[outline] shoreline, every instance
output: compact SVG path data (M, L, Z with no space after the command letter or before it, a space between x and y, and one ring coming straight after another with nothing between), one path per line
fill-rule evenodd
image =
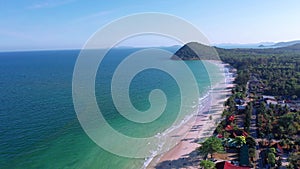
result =
M216 64L219 68L224 70L225 74L225 81L220 82L213 86L209 93L209 97L203 101L204 107L197 112L195 121L187 121L185 125L191 125L191 123L194 123L191 128L183 139L174 147L165 153L154 158L149 164L146 168L149 169L154 169L179 168L188 168L192 169L195 168L199 168L200 158L201 158L199 154L196 150L199 146L198 142L212 135L216 127L221 120L221 116L224 109L224 103L231 93L230 87L234 85L233 83L234 79L227 69L226 67L228 64L221 63L220 61L208 61L211 63ZM209 104L204 104L207 102L212 102ZM210 121L210 115L213 118Z

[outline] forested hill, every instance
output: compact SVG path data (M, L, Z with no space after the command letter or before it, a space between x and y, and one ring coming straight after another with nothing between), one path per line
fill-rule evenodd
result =
M279 48L257 49L228 49L216 48L217 51L222 61L229 63L235 67L237 68L242 67L250 67L248 66L257 67L268 68L272 65L274 66L272 67L291 69L295 69L299 74L300 70L300 44L296 44L291 46Z
M181 59L182 60L216 60L221 59L217 56L223 57L228 55L245 56L251 55L256 56L274 56L272 55L281 56L291 56L296 55L295 56L299 57L300 53L300 43L285 47L274 48L256 49L243 48L231 49L226 49L215 47L204 45L200 43L196 42L190 42L181 47L180 49L176 51L172 58L172 59L177 60Z
M234 67L238 69L239 76L237 79L237 83L242 86L245 86L250 77L250 76L254 76L260 80L266 88L264 88L263 94L268 94L278 96L296 96L300 97L300 44L296 44L291 46L279 48L259 49L226 49L216 48L222 61L230 64Z
M300 40L296 40L294 41L284 42L280 42L273 45L271 46L276 47L282 47L291 46L297 44L299 44L300 42Z
M172 59L193 60L216 60L220 59L224 62L230 64L238 70L238 77L235 82L241 87L245 87L251 76L260 80L263 85L266 86L263 90L263 94L267 94L279 96L298 96L300 99L300 44L295 44L291 46L278 48L256 49L225 49L207 46L196 42L190 42L182 47L173 55Z
M290 46L279 48L275 48L280 51L281 50L282 51L283 50L287 51L286 50L297 52L300 52L300 43L295 44Z
M172 57L171 59L178 60L219 60L217 52L214 47L209 46L201 44L197 42L191 42L189 43L188 43L183 46L178 50L176 52Z
M223 52L227 53L229 52L232 54L254 54L255 56L258 55L270 55L277 54L275 55L282 54L287 54L291 55L292 54L299 55L300 53L300 43L285 47L274 48L256 49L248 49L244 48L232 49L227 49L219 48L215 47L219 54L219 55L225 53Z

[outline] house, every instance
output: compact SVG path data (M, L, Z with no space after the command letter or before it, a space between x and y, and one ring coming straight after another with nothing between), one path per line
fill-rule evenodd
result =
M270 104L274 105L277 105L279 103L275 100L266 100L267 105L272 105Z
M245 144L240 148L239 157L240 160L239 165L242 166L246 166L246 167L250 166L249 155L248 150L249 152L249 149L247 145Z
M276 98L274 96L262 95L264 101L265 100L275 100L276 102Z
M270 104L274 105L277 105L278 104L277 100L274 96L262 95L262 98L264 99L261 99L267 103L267 105L272 105Z
M240 111L242 111L246 109L246 105L236 105L236 108Z
M224 161L216 163L216 168L219 169L249 169L252 167L243 167L232 164L230 162L226 161Z
M241 99L234 99L234 100L237 104L242 105L245 103L245 100Z

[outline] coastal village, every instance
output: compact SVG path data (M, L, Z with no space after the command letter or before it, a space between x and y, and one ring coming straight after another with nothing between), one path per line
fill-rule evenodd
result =
M261 82L261 80L253 75L251 77L244 87L236 85L233 79L237 79L237 70L228 64L223 63L228 71L227 76L233 80L229 80L230 85L226 83L227 99L224 104L224 109L220 118L215 120L213 115L207 117L211 121L215 121L218 125L211 134L211 137L207 137L203 140L198 142L200 146L188 156L184 155L184 157L179 159L179 164L173 161L168 161L168 168L172 168L180 166L179 168L227 169L248 169L252 168L263 169L275 168L288 169L293 169L300 166L300 160L299 155L300 149L299 129L300 115L295 113L300 111L299 106L300 104L299 99L284 99L269 95L263 95L266 86ZM162 163L156 169L166 168L166 165Z
M176 160L170 160L160 164L156 169L165 168L178 168L227 169L300 169L300 110L299 85L299 68L300 60L294 58L299 55L300 43L296 45L284 48L263 50L255 49L236 49L228 50L217 48L224 67L231 79L226 86L226 98L220 114L216 111L212 111L203 117L210 121L199 131L203 133L211 133L204 136L198 137L198 141L193 141L198 143L196 150L182 156ZM201 51L210 51L209 47L201 44L192 42L179 49L175 54L184 60L195 60L195 58L206 60L210 60L211 56L201 55ZM184 144L180 145L183 150L192 145ZM212 128L212 132L208 132L208 128ZM218 103L213 103L213 107ZM215 122L216 125L211 125Z
M274 168L299 168L300 164L300 139L299 135L300 123L300 101L297 97L289 98L279 97L271 95L265 95L263 94L268 87L257 77L252 73L245 86L237 86L235 85L230 88L232 94L225 103L225 108L222 115L222 120L214 132L214 135L201 144L200 151L205 154L204 159L200 163L201 168L214 168L213 165L218 169L228 169L267 168L265 169ZM236 69L230 69L233 76L237 76ZM211 154L211 158L207 158L207 154Z
M53 0L0 0L0 169L300 169L300 0L234 0L230 1L194 0L154 0L150 1L124 0L115 1Z

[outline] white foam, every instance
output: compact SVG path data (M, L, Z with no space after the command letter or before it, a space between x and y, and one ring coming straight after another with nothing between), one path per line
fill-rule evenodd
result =
M199 114L202 113L205 108L210 108L206 105L209 105L211 94L214 89L210 86L208 86L204 89L206 92L202 97L198 99L198 104L195 104L195 102L192 103L196 105L193 105L192 107L193 109L197 107L198 107L198 109L187 115L181 120L179 124L176 124L165 130L164 132L155 134L155 137L159 138L159 143L156 150L149 151L151 152L151 156L147 158L145 158L145 161L143 165L143 168L146 168L151 162L158 154L157 153L162 149L166 142L165 138L167 138L165 136L175 130L181 127L194 116ZM234 74L229 72L229 68L224 67L222 72L225 72L225 82L226 84L230 81ZM169 150L171 148L165 147ZM215 86L219 85L217 84L213 85ZM157 159L158 161L160 160L158 159Z
M159 139L159 143L156 150L150 150L151 156L147 158L145 158L145 163L144 161L142 169L147 168L147 167L151 162L158 154L166 143L166 136L170 133L186 124L186 122L190 120L196 115L197 115L202 112L205 107L206 103L209 101L209 97L211 92L209 89L206 94L200 98L198 100L198 104L192 106L193 109L197 107L198 107L197 109L192 112L192 113L187 115L181 120L179 124L176 124L167 129L163 132L161 133L157 133L154 137L158 138ZM168 147L165 148L169 149Z

